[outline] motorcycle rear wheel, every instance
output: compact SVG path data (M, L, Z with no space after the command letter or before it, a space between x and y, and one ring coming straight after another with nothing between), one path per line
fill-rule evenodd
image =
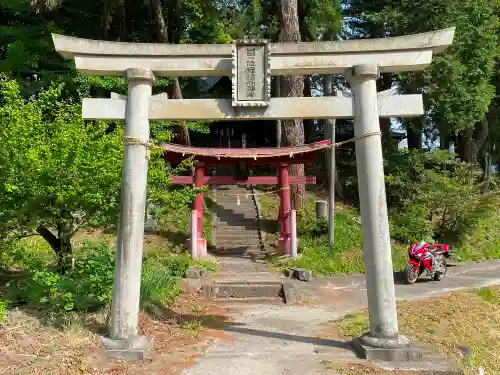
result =
M414 266L411 264L407 264L404 271L405 275L405 280L407 284L412 284L416 282L419 276L419 272L417 269L415 272Z

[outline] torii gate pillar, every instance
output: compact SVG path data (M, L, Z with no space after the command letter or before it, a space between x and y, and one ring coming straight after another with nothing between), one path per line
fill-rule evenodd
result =
M141 359L148 354L149 344L146 338L138 334L138 329L143 241L147 186L148 162L149 123L149 103L152 93L152 86L155 79L154 75L150 70L139 68L126 69L125 76L128 82L128 95L126 107L126 117L124 155L122 178L120 219L118 231L115 273L109 332L109 338L102 338L103 343L114 357L126 359Z
M384 348L403 348L409 344L409 340L398 333L396 302L386 196L384 177L383 160L377 99L376 81L379 77L378 66L370 64L354 66L346 75L354 96L354 122L355 138L364 134L375 133L371 136L358 138L355 142L360 204L363 238L363 243L366 271L366 282L370 322L370 332L360 337L358 341L365 355L370 356L367 352Z

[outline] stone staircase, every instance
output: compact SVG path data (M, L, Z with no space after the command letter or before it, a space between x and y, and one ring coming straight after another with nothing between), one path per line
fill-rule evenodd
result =
M213 240L216 249L211 251L219 265L219 272L204 284L203 291L206 296L222 302L278 303L282 303L282 284L280 276L270 270L266 262L266 254L264 250L259 226L258 213L255 200L252 195L252 189L245 186L219 186L214 191L213 214L213 229L214 233ZM218 170L218 175L232 175L232 170L227 168Z

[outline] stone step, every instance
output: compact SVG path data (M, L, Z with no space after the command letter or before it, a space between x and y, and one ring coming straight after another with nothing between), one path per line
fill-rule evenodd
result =
M282 296L282 283L278 280L277 282L273 282L243 283L232 282L230 283L224 283L216 282L212 284L205 284L202 288L209 294L204 294L212 298L237 298L260 297L268 297L274 298Z
M260 241L260 239L259 232L255 231L246 232L232 231L227 230L225 231L216 233L216 240L222 241L245 240L253 240Z
M235 201L229 200L219 200L219 198L216 202L216 211L220 210L222 212L230 210L239 210L243 211L256 210L256 208L255 204L250 202L243 204L240 201L240 205L238 205L236 199Z
M218 223L214 226L217 232L218 233L222 231L241 232L252 232L252 231L256 232L261 228L257 225L234 225L227 223Z
M223 226L217 225L215 226L216 234L226 233L231 235L240 234L258 234L259 232L260 227L256 226L250 226L246 227L242 226L232 226L225 224L227 225L221 225Z
M218 240L223 241L238 241L245 240L256 241L260 241L260 236L259 238L258 232L254 231L248 233L240 231L226 231L218 233L217 233L215 237L217 242Z
M214 298L213 301L219 305L242 304L266 304L281 305L285 304L285 303L282 297L247 297L243 298Z
M235 226L258 226L258 220L259 220L257 216L253 217L247 217L243 218L237 217L229 217L217 218L217 219L214 224L222 226L224 225Z
M240 274L244 273L265 272L269 270L268 264L263 263L247 262L235 263L223 262L219 262L219 272L224 273Z
M214 254L219 252L224 253L258 253L262 252L262 245L260 241L246 242L244 240L224 241L216 241L216 247L214 250Z
M217 250L213 252L213 255L220 258L228 258L245 259L248 261L253 263L259 261L265 262L267 256L263 252L258 250L248 251L242 250L244 251L237 251L230 249L224 249L222 250ZM252 269L256 269L253 266Z
M259 255L265 256L264 252L262 251L262 247L260 243L243 245L233 245L225 243L220 243L213 251L215 255L219 254L223 255L240 254L255 255Z
M249 241L245 240L235 241L216 241L216 248L214 251L215 254L219 254L228 255L232 254L237 255L247 255L253 253L261 252L262 246L262 242L258 241Z
M280 279L280 275L266 271L256 272L242 272L237 274L228 272L219 272L211 278L216 282L250 282L254 281L267 282L274 282Z
M217 219L224 220L229 220L227 219L235 220L233 219L245 220L252 219L257 217L257 212L254 208L250 210L229 210L224 212L218 211L216 211L217 217Z

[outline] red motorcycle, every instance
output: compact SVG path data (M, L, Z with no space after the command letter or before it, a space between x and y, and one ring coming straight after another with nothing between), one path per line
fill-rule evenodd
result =
M450 246L446 244L437 244L431 245L424 242L415 242L410 246L408 251L409 259L408 263L405 268L405 275L406 283L411 284L415 283L420 276L425 272L434 281L439 281L443 279L447 272L447 258L449 258L451 254Z

